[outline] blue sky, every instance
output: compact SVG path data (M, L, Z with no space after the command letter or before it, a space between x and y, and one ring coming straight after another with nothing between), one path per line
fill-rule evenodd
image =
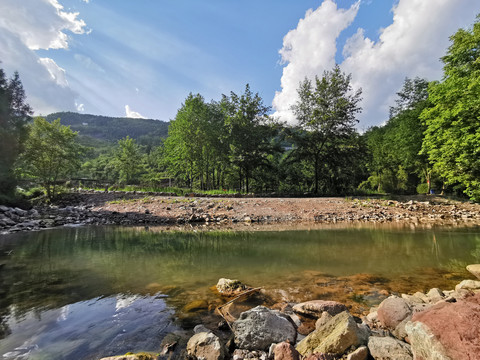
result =
M288 109L295 101L295 89L302 78L321 74L337 61L345 72L352 73L352 85L364 88L364 102L360 128L382 123L405 76L419 76L437 80L441 75L441 64L437 59L445 53L449 36L459 28L471 25L480 9L478 0L396 0L339 1L236 0L179 0L175 1L137 0L21 0L2 0L0 7L0 65L9 73L18 70L26 89L29 101L38 114L67 110L114 116L145 117L164 120L171 120L189 92L202 94L207 100L220 98L221 94L241 93L247 83L262 96L267 105L273 105L272 112L282 120L294 122Z

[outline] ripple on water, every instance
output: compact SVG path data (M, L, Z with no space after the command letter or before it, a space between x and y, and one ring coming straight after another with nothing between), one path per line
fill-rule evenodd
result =
M121 354L130 351L158 351L161 339L168 333L177 329L172 322L173 310L166 305L163 296L144 296L119 294L115 296L97 298L64 306L60 308L43 311L32 310L25 314L19 320L12 314L6 323L12 332L7 338L0 341L0 353L3 353L3 359L61 359L65 358L78 359L97 359L101 357ZM14 308L11 313L15 314Z

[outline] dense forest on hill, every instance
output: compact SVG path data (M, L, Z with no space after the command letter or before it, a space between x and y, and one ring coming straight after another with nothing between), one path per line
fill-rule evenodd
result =
M42 185L49 198L56 195L58 183L73 177L96 179L99 183L120 186L132 185L160 189L166 183L192 190L253 192L257 193L331 195L394 193L407 194L436 192L463 195L478 202L480 197L480 16L471 29L460 29L450 39L452 43L443 58L444 74L441 80L430 82L422 78L406 79L390 109L390 115L383 126L372 127L362 134L357 131L357 115L361 110L362 90L351 87L351 74L344 74L338 65L313 79L305 79L297 89L299 97L292 109L297 121L294 125L284 123L270 115L271 110L247 83L243 93L224 95L218 100L206 101L201 94L189 94L170 123L155 120L114 118L65 112L31 120L32 111L25 101L25 95L18 73L9 80L0 68L0 129L2 157L0 163L0 193L4 199L13 196L18 178Z
M139 143L143 145L151 145L160 143L162 139L166 138L168 134L168 122L150 119L140 119L111 117L71 112L57 112L46 116L46 120L50 122L60 118L63 125L70 126L71 130L78 133L79 140L83 145L97 147L107 147L128 136L134 139Z

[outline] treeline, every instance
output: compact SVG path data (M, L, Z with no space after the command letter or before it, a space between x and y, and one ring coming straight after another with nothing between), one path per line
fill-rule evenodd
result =
M291 107L297 121L294 126L269 116L270 108L264 104L262 98L247 85L241 94L232 93L217 100L207 101L199 94L189 94L169 126L166 140L146 146L127 136L119 141L114 149L100 155L84 147L75 145L75 133L58 121L50 122L39 119L27 127L29 135L24 137L25 122L32 110L23 104L24 96L17 74L9 81L1 71L2 110L2 138L13 139L14 146L8 146L10 156L2 160L1 192L12 191L15 168L17 176L41 181L50 196L54 196L57 180L73 175L104 180L111 183L158 187L164 186L167 179L173 180L176 186L198 190L216 189L262 193L337 195L377 192L400 193L427 193L431 191L465 194L472 199L480 201L480 17L470 30L461 29L451 37L451 45L443 58L444 74L442 81L429 82L421 78L406 79L384 125L371 128L361 135L356 129L356 117L360 111L361 89L352 89L350 75L342 73L338 66L311 80L305 79L298 87L299 100ZM43 154L49 146L57 146L57 150Z

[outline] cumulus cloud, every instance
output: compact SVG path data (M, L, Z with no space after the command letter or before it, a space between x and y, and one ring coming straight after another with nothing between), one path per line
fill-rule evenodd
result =
M336 40L340 33L352 23L359 8L359 1L347 9L339 9L332 0L325 0L317 10L308 10L304 18L299 21L296 29L289 31L283 40L283 48L279 51L282 61L288 64L284 67L281 82L282 91L276 93L273 102L273 106L276 111L275 115L288 122L294 122L294 117L289 108L297 101L297 89L299 84L305 77L310 78L323 73L324 69L330 69L335 65Z
M144 119L145 117L141 115L141 114L130 109L129 105L125 105L125 109L126 117L129 118L139 118Z
M460 27L473 23L474 15L479 9L477 0L464 0L460 3L447 0L399 0L393 11L393 23L381 31L379 39L376 43L364 35L363 29L359 29L346 43L342 51L344 60L341 66L342 70L352 74L352 86L363 88L363 113L359 116L361 128L382 123L388 118L388 107L393 104L396 92L400 89L405 77L425 77L430 80L439 79L442 73L442 65L438 58L444 55L449 43L449 37ZM292 42L284 44L281 54L288 64L282 77L282 91L275 96L273 105L279 115L286 113L285 120L292 120L292 115L288 109L297 100L297 95L291 90L298 88L298 80L306 76L321 75L323 71L331 69L337 48L329 48L330 59L325 56L305 47L301 38ZM334 7L331 0L325 0L318 10L308 13L304 21L310 19L309 27L301 28L301 21L295 31L305 33L318 33L318 26L325 23L328 28L335 17L346 17L347 11ZM325 36L329 42L334 43L340 32L337 27L327 32ZM299 52L297 58L284 58L283 50ZM314 69L306 71L301 66L309 60L316 64ZM286 73L288 66L295 69L294 74ZM327 4L330 11L320 11ZM311 14L321 12L316 18L312 18ZM349 18L348 26L353 19Z
M27 95L27 102L32 106L36 113L45 114L54 111L75 109L75 93L69 88L64 69L60 67L51 59L47 57L40 58L35 51L41 49L45 50L54 49L68 49L69 33L78 34L85 34L85 23L78 18L78 13L67 12L57 0L1 0L0 5L0 55L1 67L10 74L18 70Z

